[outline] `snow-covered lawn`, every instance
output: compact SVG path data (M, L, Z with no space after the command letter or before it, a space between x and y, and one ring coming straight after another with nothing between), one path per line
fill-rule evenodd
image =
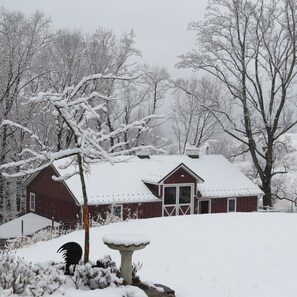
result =
M114 224L102 227L91 229L91 240L90 259L95 260L109 253L115 261L120 265L120 256L118 252L110 249L102 243L102 236L116 232L144 234L151 239L151 243L143 250L134 252L133 262L142 262L144 267L138 272L142 281L160 283L168 286L175 290L177 297L204 297L208 296L225 297L297 297L297 291L296 281L297 269L297 214L269 213L231 213L225 214L197 215L140 220ZM56 253L57 249L67 241L75 241L83 245L84 231L78 231L47 242L41 242L30 247L18 250L17 254L34 263L49 260L62 261L61 254ZM136 297L146 296L131 288L108 288L103 290L83 291L67 290L64 296L109 297L131 296ZM53 296L62 296L60 293Z

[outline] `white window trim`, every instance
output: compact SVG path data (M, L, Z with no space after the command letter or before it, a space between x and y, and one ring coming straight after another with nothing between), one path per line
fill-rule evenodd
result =
M237 212L237 199L233 197L234 198L228 198L227 207L227 212L232 212L230 213L234 212ZM230 200L234 200L235 201L234 206L235 210L234 208L234 211L229 211L229 202Z
M35 193L30 192L29 207L30 211L34 211L35 213L36 205L36 197ZM34 207L32 207L32 201L34 201Z
M123 217L123 205L121 204L113 204L112 207L112 216L116 217L114 215L114 209L118 207L120 207L121 208L119 220L120 218L122 221Z
M206 201L210 202L209 203L208 212L209 215L211 212L211 199L198 199L198 214L201 214L200 210L201 208L201 202Z

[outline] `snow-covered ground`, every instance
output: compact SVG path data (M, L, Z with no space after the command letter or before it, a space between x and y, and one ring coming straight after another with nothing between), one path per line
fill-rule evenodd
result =
M43 217L31 212L24 215L15 219L4 224L0 225L0 239L4 239L15 238L22 236L22 230L24 235L31 235L40 230L44 228L52 226L53 221L44 217ZM60 225L59 223L55 222L54 221L54 226L56 227ZM22 229L22 221L23 223L23 230Z
M136 251L133 256L133 262L142 262L144 267L138 272L142 281L160 283L168 286L175 290L177 297L204 297L208 296L225 297L297 297L296 279L297 267L297 214L273 213L230 213L226 214L197 215L139 220L122 223L118 223L91 229L91 240L90 259L95 260L109 254L120 265L120 256L118 252L110 249L102 243L102 238L105 234L120 233L132 233L143 234L149 237L151 242L144 250ZM75 241L83 245L84 231L77 231L65 236L46 242L41 242L32 246L18 250L17 254L34 263L49 260L62 261L61 254L56 253L57 249L67 241ZM63 296L68 297L84 296L89 297L118 297L125 296L141 297L145 296L139 290L127 287L90 291L77 291L73 289L67 290ZM60 293L52 296L62 296Z

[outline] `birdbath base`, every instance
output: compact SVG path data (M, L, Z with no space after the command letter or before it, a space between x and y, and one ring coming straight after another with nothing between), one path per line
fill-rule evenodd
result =
M110 248L119 251L121 255L121 267L120 272L126 284L132 284L132 255L135 250L140 250L144 248L150 243L150 240L144 236L135 234L111 234L109 235L105 235L102 239L104 243Z

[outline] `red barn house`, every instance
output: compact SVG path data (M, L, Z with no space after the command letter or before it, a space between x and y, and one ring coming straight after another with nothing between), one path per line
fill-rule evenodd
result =
M104 219L108 213L124 219L134 216L141 218L197 214L233 212L250 212L258 210L258 199L264 193L237 168L221 155L205 155L201 157L184 155L152 155L145 158L134 156L124 156L118 159L115 164L105 163L91 164L85 174L90 216L95 218L99 216ZM55 181L52 177L68 176L78 171L75 165L66 166L69 162L69 158L55 162L50 166L31 176L25 183L27 194L27 202L26 206L27 212L32 212L48 218L53 218L57 221L73 224L81 222L83 200L79 174L73 175L69 178L62 181Z

